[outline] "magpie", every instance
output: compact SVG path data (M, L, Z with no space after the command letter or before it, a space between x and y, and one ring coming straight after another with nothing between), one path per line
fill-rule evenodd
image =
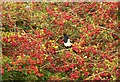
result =
M72 43L71 43L69 38L67 34L64 34L64 45L66 48L70 48L72 45Z

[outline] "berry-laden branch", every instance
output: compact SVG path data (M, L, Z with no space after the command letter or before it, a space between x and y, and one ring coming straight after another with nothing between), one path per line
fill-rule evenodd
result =
M3 33L2 42L3 42L2 49L3 53L2 64L2 72L3 80L8 79L19 77L19 79L28 80L28 79L46 81L63 80L63 79L76 81L77 80L116 80L119 75L118 70L119 40L120 34L117 25L117 20L115 15L117 14L116 9L117 11L117 3L108 2L110 3L103 2L99 3L95 2L84 2L76 3L72 2L62 3L55 3L57 2L51 3L27 3L22 2L18 3L3 3L2 18L4 31L3 29ZM69 37L72 42L72 47L70 48L63 47L62 43L64 42L62 37L65 32ZM12 30L16 27L17 31ZM1 17L1 12L0 15Z
M86 80L94 80L90 78L95 78L96 76L100 76L100 74L108 72L108 73L112 74L112 72L107 71L103 71L101 72L100 72L96 74L92 74L92 76L88 76L90 77L83 79ZM101 80L102 80L102 79L101 78Z

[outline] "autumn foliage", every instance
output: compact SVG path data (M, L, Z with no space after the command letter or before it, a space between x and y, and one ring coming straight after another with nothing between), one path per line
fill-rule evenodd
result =
M76 80L74 81L81 80L119 80L120 75L120 71L118 63L118 58L120 55L119 51L120 45L119 40L120 42L120 28L118 24L119 19L118 12L119 11L117 2L59 2L50 3L38 2L33 3L29 2L28 3L24 2L18 2L14 3L11 2L7 3L2 3L2 14L0 15L2 19L2 68L1 66L2 72L1 71L3 80L39 80L43 81L60 80ZM68 34L70 38L73 43L72 47L67 49L63 45L63 35L64 33Z

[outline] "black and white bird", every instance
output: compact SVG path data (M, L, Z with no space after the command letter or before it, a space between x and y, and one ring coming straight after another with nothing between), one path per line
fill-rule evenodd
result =
M71 43L69 38L67 34L64 34L64 45L66 48L70 48L72 45L72 43Z

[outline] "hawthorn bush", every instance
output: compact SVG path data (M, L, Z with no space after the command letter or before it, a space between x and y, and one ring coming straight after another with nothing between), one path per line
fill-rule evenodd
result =
M39 2L33 2L35 3L29 2L30 3L22 2L18 2L14 3L11 2L7 3L2 3L2 15L1 13L2 21L2 68L2 80L39 80L43 81L60 80L113 80L119 80L120 75L119 72L120 70L118 64L118 58L120 55L119 51L120 45L119 40L120 42L120 29L118 25L118 11L119 11L117 2L64 2L66 3L60 2L49 3ZM63 33L68 34L73 43L72 47L67 49L63 45Z

